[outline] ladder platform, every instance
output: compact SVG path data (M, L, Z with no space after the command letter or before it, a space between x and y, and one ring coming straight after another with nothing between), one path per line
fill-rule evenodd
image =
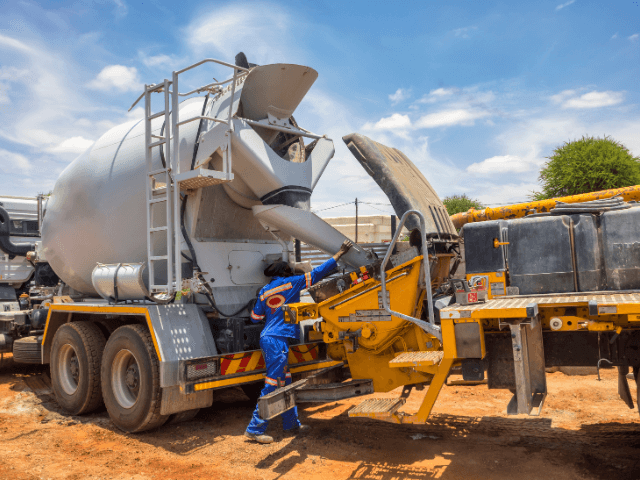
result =
M378 418L381 416L392 416L398 409L404 405L405 400L401 398L387 398L385 399L367 399L352 409L348 413L348 417L359 417Z
M443 358L444 352L442 351L419 351L417 352L406 352L402 353L389 362L389 367L401 368L404 367L423 367L427 366L438 365Z
M182 190L193 190L203 188L209 186L225 183L232 181L234 177L232 173L226 174L223 172L201 168L192 170L176 175L176 181L179 183Z

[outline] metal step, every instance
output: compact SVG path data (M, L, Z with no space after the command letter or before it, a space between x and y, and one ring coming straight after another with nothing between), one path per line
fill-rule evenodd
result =
M376 418L381 415L393 415L398 409L404 405L405 400L401 398L397 399L368 399L358 405L348 412L348 417L365 417Z
M216 185L229 182L233 180L233 174L226 174L219 171L201 168L192 170L176 175L176 179L179 183L182 190L193 190L202 188L213 185Z
M418 352L406 352L399 355L389 362L389 367L401 368L402 367L422 367L434 365L438 365L443 358L444 352L442 351L420 351Z

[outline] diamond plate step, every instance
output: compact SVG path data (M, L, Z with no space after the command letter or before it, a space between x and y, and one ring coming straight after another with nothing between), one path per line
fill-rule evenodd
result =
M405 399L368 399L352 409L348 412L348 417L374 417L378 415L392 415L405 403Z
M399 355L389 362L389 366L397 368L406 367L421 367L434 365L438 365L443 358L444 352L442 351L420 351L418 352L406 352Z

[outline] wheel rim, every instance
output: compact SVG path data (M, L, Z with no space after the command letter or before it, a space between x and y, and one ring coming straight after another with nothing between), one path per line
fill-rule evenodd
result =
M77 391L80 374L80 365L76 351L70 344L66 344L61 347L59 356L58 369L58 375L62 389L68 395L72 395Z
M117 353L112 364L112 389L116 400L120 406L126 409L132 408L137 401L140 388L140 379L139 366L135 357L129 350L123 349Z

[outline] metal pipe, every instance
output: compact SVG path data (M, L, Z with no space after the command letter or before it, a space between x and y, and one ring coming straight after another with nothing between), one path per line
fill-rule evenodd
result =
M233 68L235 72L235 69L240 70L244 72L249 72L250 70L245 68L234 65L218 60L208 58L210 59L205 59L192 65L181 70L176 73L180 74L185 72L196 67L205 63L210 62Z
M180 122L176 125L180 126L184 124L189 123L193 121L202 119L203 120L208 120L220 123L227 124L229 123L225 120L221 120L217 118L205 116L196 116Z
M230 100L228 115L228 119L227 146L227 152L225 160L226 165L224 165L224 171L228 176L232 171L232 163L231 140L231 135L234 130L232 119L233 106L235 93L236 82L237 74L237 70L234 69L233 79Z
M325 136L321 136L316 134L310 133L297 129L285 127L274 125L266 124L256 121L244 118L239 118L243 121L252 126L264 128L297 135L304 137L315 139L328 138Z
M490 220L520 218L525 216L530 210L535 209L537 213L547 212L556 207L556 202L571 203L578 203L608 198L619 195L626 201L640 201L640 185L620 188L556 198L538 201L528 202L494 208L486 208L482 210L469 209L469 211L456 214L450 217L455 227L459 229L467 223L479 222Z
M180 141L179 128L180 124L179 119L179 94L178 73L173 71L173 80L171 100L172 100L172 130L174 144L172 151L172 170L174 179L172 197L173 213L173 227L172 236L174 252L174 262L168 264L169 270L174 266L175 288L172 292L171 284L169 284L169 293L177 292L182 290L182 249L181 228L180 219L181 221L180 209L181 205L180 194L180 186L177 180L180 170L180 158L179 151ZM168 251L172 248L171 244L168 244ZM167 183L167 194L170 186Z
M442 341L441 327L435 324L431 286L430 264L429 260L424 216L418 210L408 210L403 216L395 234L382 262L381 271L382 300L383 308L391 315L408 321L417 325L428 333ZM419 219L422 244L422 262L424 271L425 279L429 317L429 323L422 320L391 310L387 300L386 281L386 273L385 268L408 216L412 214L417 215Z

